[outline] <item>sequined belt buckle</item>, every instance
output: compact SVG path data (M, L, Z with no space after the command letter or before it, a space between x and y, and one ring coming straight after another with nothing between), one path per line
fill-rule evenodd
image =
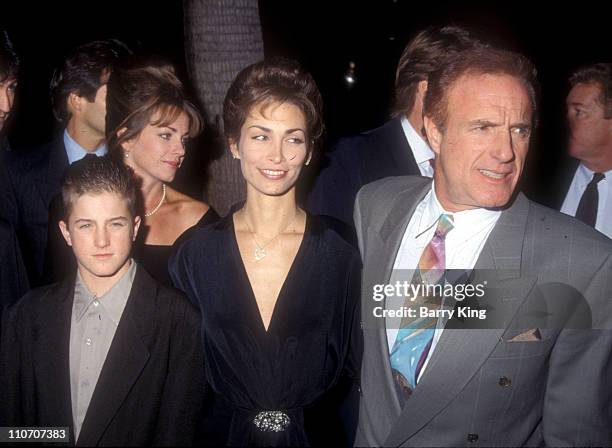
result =
M253 421L254 424L259 430L267 432L281 432L285 430L290 424L290 420L289 416L285 413L281 411L263 411L258 413L255 417Z

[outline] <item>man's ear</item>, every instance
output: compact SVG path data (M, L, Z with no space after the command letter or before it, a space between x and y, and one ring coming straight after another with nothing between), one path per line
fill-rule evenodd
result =
M65 240L68 246L72 246L70 234L66 222L62 220L60 220L58 224L63 237Z
M430 146L438 157L440 153L440 149L442 138L442 134L438 127L430 117L424 115L423 122L426 133L426 136Z
M240 159L240 156L237 142L230 140L229 143L229 147L232 154L232 157L235 159Z
M73 92L72 92L68 94L67 100L68 110L72 113L79 112L81 111L83 106L82 106L84 98Z
M140 216L136 216L134 219L134 226L133 237L133 241L135 241L137 236L138 232L141 222L141 218Z

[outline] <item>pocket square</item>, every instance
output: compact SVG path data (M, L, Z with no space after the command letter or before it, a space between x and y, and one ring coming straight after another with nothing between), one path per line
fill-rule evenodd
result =
M542 337L539 328L534 328L536 329L531 329L521 333L511 338L506 342L526 342L541 341Z

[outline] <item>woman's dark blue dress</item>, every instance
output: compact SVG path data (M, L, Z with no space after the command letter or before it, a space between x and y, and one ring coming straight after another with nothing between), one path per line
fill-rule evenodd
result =
M212 225L199 229L177 249L169 264L173 282L200 306L203 321L202 330L206 376L213 393L209 416L204 422L204 442L234 445L309 445L342 441L342 425L338 417L338 405L348 384L358 376L361 343L359 321L360 273L361 262L357 251L338 234L324 217L308 216L304 237L275 304L269 327L266 331L240 254L231 214ZM289 418L289 425L282 431L263 430L253 422L263 411L280 411Z

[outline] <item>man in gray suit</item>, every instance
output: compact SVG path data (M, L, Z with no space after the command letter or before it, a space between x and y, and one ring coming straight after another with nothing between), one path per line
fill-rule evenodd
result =
M355 209L355 222L364 263L362 315L364 346L359 424L356 446L522 446L526 445L583 446L612 445L612 242L579 221L529 201L522 193L516 191L536 120L537 82L533 66L527 59L515 53L483 48L465 51L430 79L425 101L424 122L428 139L436 155L434 180L413 176L387 178L365 186L358 194ZM409 287L440 286L437 293L417 292Z

